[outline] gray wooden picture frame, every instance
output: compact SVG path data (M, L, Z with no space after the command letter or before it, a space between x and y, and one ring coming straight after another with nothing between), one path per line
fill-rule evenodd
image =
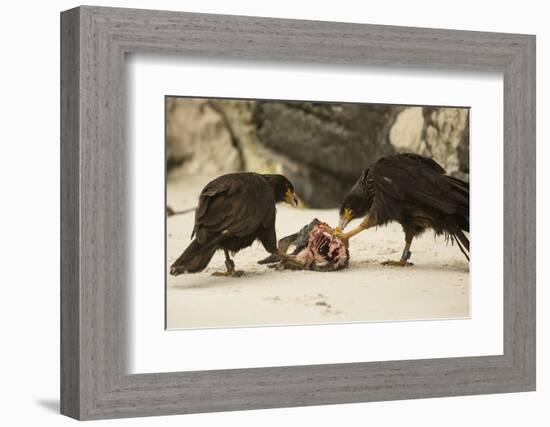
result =
M476 394L528 391L535 389L535 36L508 34L232 16L82 6L61 13L61 413L79 419L93 419L300 406ZM422 67L452 70L486 70L502 72L504 80L504 351L502 355L435 359L145 374L126 374L126 280L127 276L126 173L124 60L127 53L176 54L185 56L286 61L296 63Z

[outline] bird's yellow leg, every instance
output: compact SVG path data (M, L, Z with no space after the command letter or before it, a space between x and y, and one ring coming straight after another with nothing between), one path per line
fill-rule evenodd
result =
M286 244L283 242L279 247L277 251L273 255L279 256L279 264L274 268L281 269L285 268L297 270L303 269L306 266L293 255L291 255L286 252L290 244Z
M346 233L342 232L342 230L338 227L331 233L335 236L341 240L347 245L349 243L349 239L372 226L370 223L368 214L357 227L353 229Z
M278 251L278 254L281 259L281 262L285 262L290 263L303 265L297 259L295 256L291 255L290 255L285 252Z
M239 270L235 270L235 265L234 261L230 258L228 250L224 249L224 251L226 259L225 264L227 271L225 272L216 272L212 273L213 276L230 277L241 277L244 273L243 271Z
M400 260L397 261L388 260L380 264L387 266L391 266L406 267L413 266L414 264L408 261L411 255L410 249L413 238L413 234L406 233L405 238L406 243Z
M294 256L290 255L285 255L277 266L276 268L280 270L283 269L298 270L302 270L306 267L304 263L299 260Z

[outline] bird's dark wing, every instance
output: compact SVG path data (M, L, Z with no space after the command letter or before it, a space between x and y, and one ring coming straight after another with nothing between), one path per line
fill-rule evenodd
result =
M223 233L229 236L242 237L255 232L261 226L266 227L275 222L275 203L273 193L266 180L258 174L232 174L223 176L213 181L206 186L201 193L195 216L195 227L192 234L197 236L198 243L203 243Z
M388 215L393 216L398 208L396 201L406 201L419 204L439 211L446 214L454 214L459 205L468 204L468 195L452 190L452 183L445 174L445 170L434 161L424 157L412 154L385 157L372 164L369 174L374 183L374 194L373 207L384 212Z

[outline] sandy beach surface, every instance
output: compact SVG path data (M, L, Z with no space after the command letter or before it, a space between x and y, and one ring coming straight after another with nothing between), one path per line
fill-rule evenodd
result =
M469 317L469 265L456 245L447 244L443 238L434 238L433 232L429 231L413 242L411 260L415 265L407 268L382 266L381 262L389 259L399 260L404 244L404 235L398 223L366 231L350 240L350 267L346 270L325 273L309 271L276 271L256 262L268 255L258 241L234 257L236 268L246 272L241 278L211 276L214 271L225 271L223 251L218 251L207 268L201 273L167 277L167 327L171 329L190 328L335 323L349 322L463 318ZM276 226L278 238L294 233L315 218L336 226L338 219L337 210L295 209L286 205L278 205ZM173 216L167 219L167 268L189 244L195 214L191 213ZM209 179L197 177L178 184L168 183L167 204L176 210L192 207L196 204L198 192ZM359 222L353 221L350 228Z

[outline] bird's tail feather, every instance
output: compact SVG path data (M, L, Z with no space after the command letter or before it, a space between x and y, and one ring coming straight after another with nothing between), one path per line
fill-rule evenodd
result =
M454 177L447 176L447 180L450 185L450 196L457 205L454 217L456 223L460 229L469 232L470 225L469 222L469 184L466 182Z
M175 275L183 273L195 273L204 270L209 263L217 249L219 249L219 243L223 236L219 236L218 238L213 239L206 244L200 244L195 238L191 243L175 262L170 266L170 274Z
M450 233L452 237L465 257L469 261L470 244L469 239L464 233L464 231L469 232L470 228L469 219L469 201L470 197L469 192L469 183L447 175L447 181L450 185L449 196L455 204L456 208L450 226Z
M461 251L467 259L469 262L470 243L468 238L464 233L464 232L457 227L453 232L452 236L457 243Z

